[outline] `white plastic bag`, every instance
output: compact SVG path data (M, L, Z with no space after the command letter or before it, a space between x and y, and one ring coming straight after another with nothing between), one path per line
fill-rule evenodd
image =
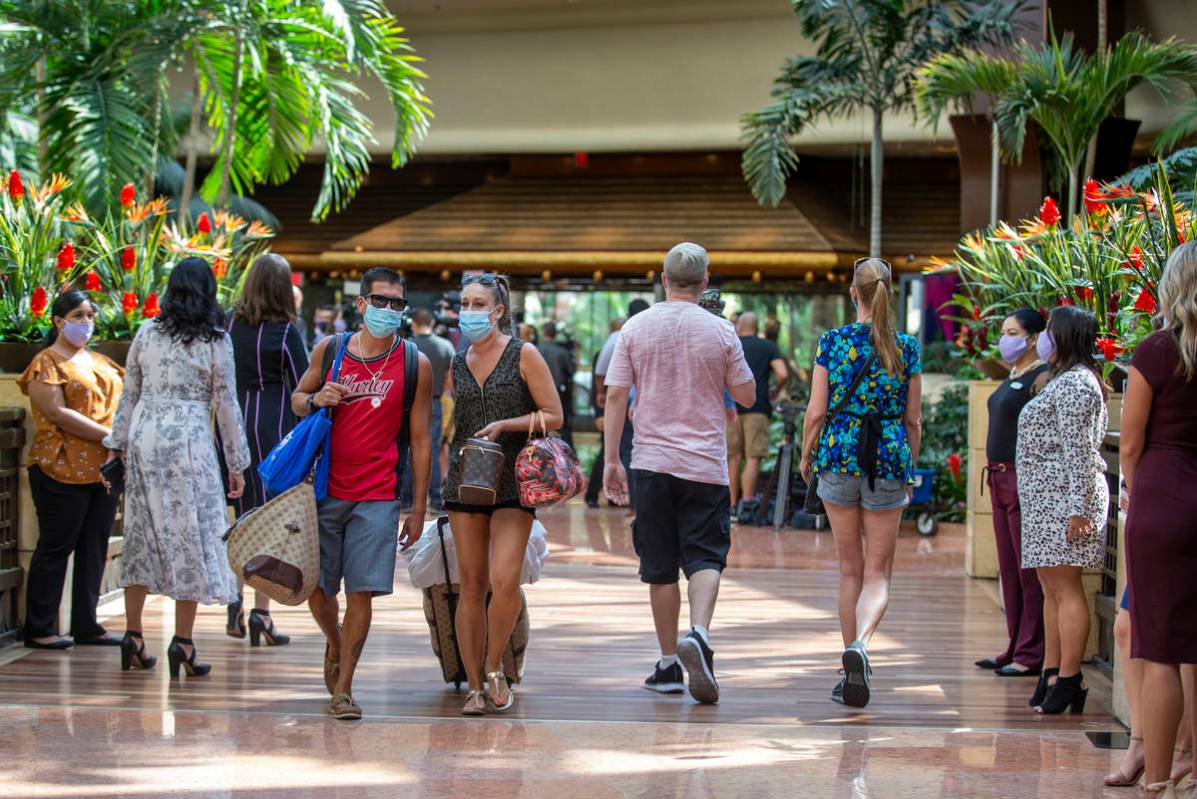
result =
M445 583L444 564L436 520L426 523L420 539L409 549L402 553L407 562L410 580L413 586L422 589ZM533 584L539 580L543 565L549 554L545 529L539 520L534 519L521 575L521 584ZM451 582L455 583L459 581L455 544L450 527L446 521L444 532L445 557L448 561Z

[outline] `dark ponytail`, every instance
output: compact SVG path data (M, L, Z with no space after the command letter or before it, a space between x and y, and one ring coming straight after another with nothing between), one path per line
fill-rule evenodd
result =
M56 297L50 308L51 326L42 343L42 348L48 348L56 342L58 335L58 329L53 323L53 318L64 318L71 312L84 303L90 303L88 295L82 291L76 290L70 290L61 293Z

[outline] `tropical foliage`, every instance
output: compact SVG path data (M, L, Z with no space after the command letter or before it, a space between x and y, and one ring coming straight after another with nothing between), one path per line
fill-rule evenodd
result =
M1024 0L990 0L966 3L960 0L792 0L805 39L818 43L815 55L788 58L774 84L772 103L742 119L747 146L743 155L743 173L759 202L776 207L784 197L787 176L797 168L798 159L790 140L820 119L835 119L867 110L872 120L870 254L880 255L881 237L883 119L887 112L910 109L914 102L910 83L916 69L938 54L959 52L969 47L1008 42L1013 36L1013 19L1025 4Z
M1197 85L1197 46L1172 38L1158 44L1137 33L1128 34L1111 47L1089 55L1075 46L1071 33L1059 38L1052 34L1046 42L1034 44L1024 40L1015 44L1012 55L996 55L976 49L938 54L916 72L915 91L918 111L935 121L948 105L964 103L977 91L994 98L994 119L1003 157L1012 162L1021 158L1028 125L1034 122L1047 148L1050 179L1057 190L1067 183L1067 219L1072 220L1078 206L1080 177L1088 146L1102 123L1137 85L1148 84L1166 100L1170 100L1169 81L1184 81L1192 91Z
M922 445L918 467L937 470L933 491L934 505L939 519L952 522L964 522L967 502L967 468L968 390L966 382L954 382L947 386L935 402L929 404L924 414Z

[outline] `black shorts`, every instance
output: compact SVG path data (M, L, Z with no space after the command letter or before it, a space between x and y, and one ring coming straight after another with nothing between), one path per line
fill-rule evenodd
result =
M686 480L672 475L644 470L634 470L636 486L634 501L636 516L633 526L633 543L640 560L640 577L643 582L653 584L672 584L678 582L678 568L689 578L698 571L711 569L723 571L730 547L730 521L729 490L727 486Z
M518 500L510 500L491 505L472 505L455 501L444 501L445 510L454 512L483 514L488 516L492 515L494 511L504 509L516 509L521 510L535 517L537 509L529 507L522 506Z

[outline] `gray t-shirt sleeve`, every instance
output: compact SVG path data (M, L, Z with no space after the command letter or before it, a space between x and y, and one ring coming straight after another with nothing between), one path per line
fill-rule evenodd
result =
M609 335L609 336L600 352L595 365L594 372L596 375L603 376L607 375L617 344L620 339L620 333L617 331Z

